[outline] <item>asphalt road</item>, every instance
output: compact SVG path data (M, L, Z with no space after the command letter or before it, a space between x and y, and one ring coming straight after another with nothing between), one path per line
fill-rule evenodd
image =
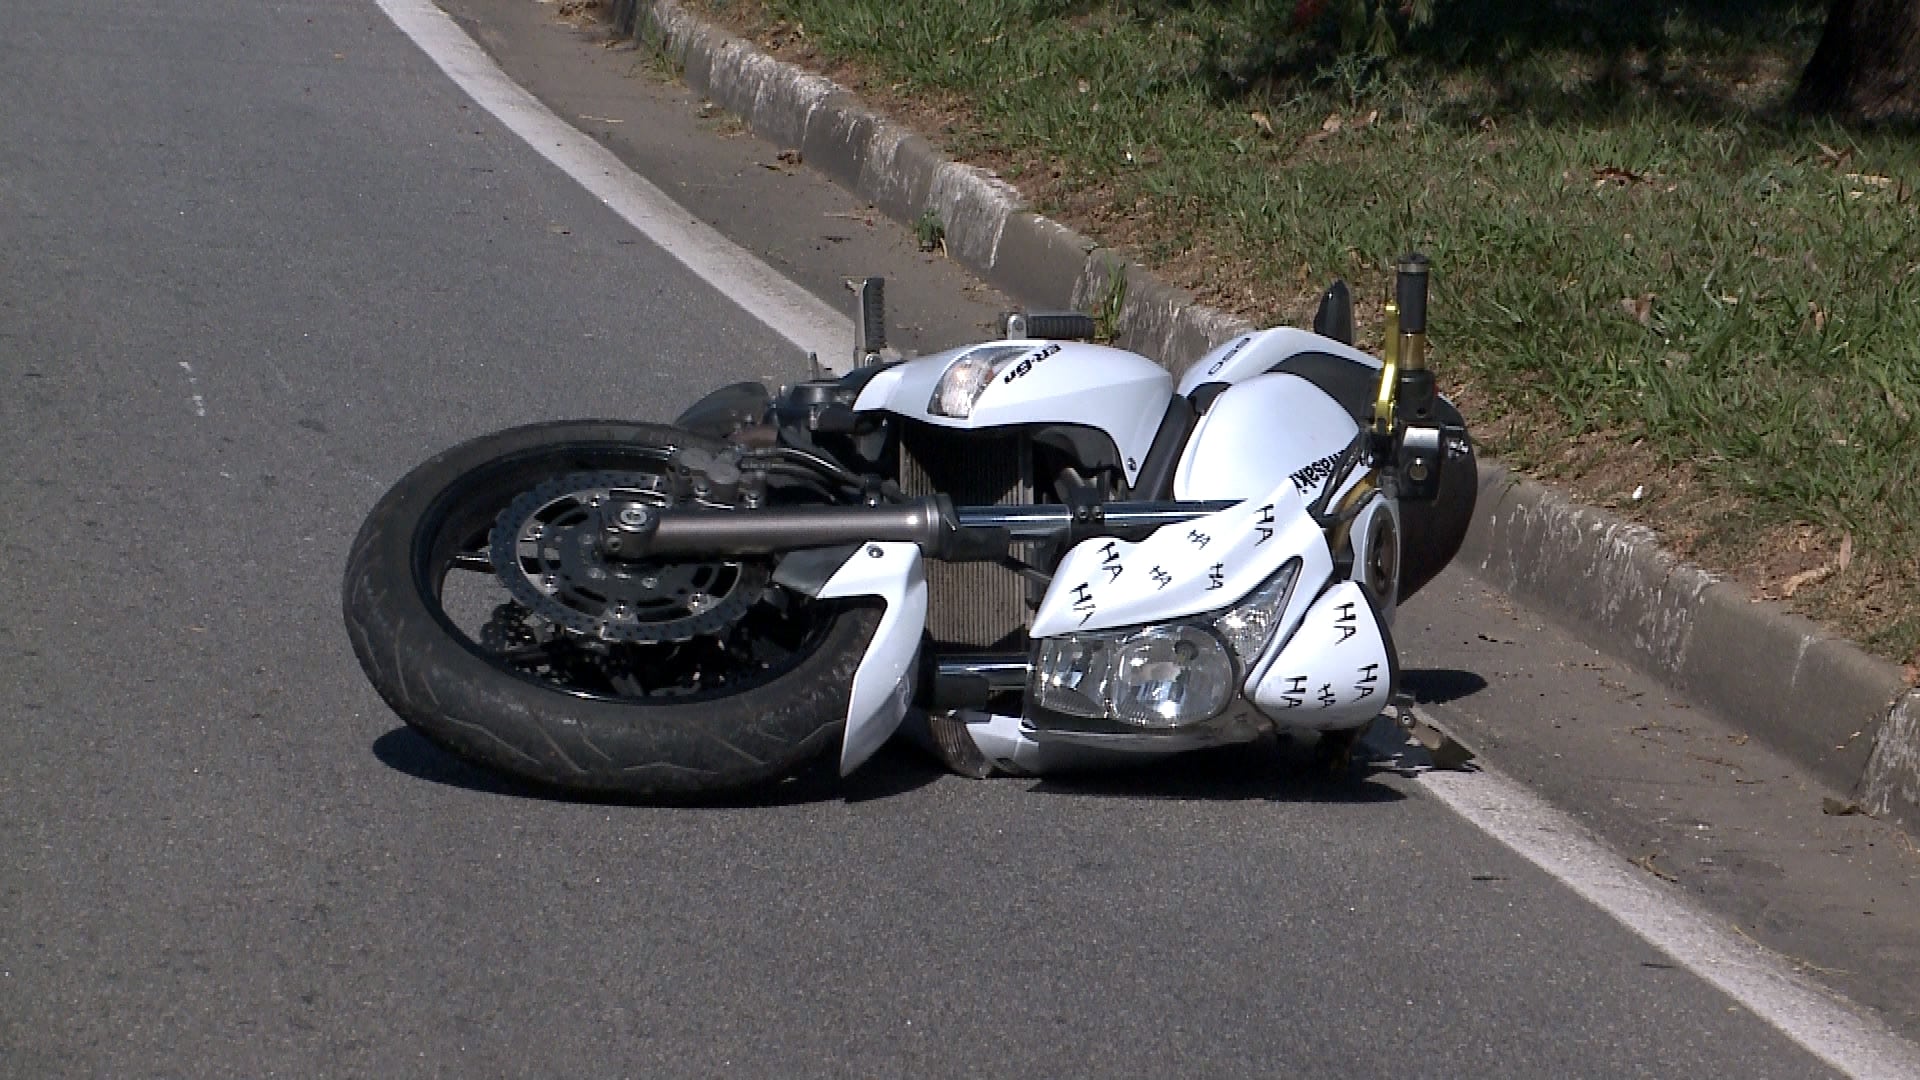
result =
M727 379L793 374L791 350L628 228L464 99L367 0L319 5L199 0L156 6L29 0L10 6L0 48L0 536L10 596L0 616L0 1073L7 1076L636 1075L1099 1075L1808 1076L1824 1069L1781 1036L1392 773L1332 784L1284 760L1239 753L1097 782L958 781L896 751L846 784L763 805L666 809L547 801L450 762L399 726L360 677L337 617L339 570L360 515L410 464L456 439L516 422L575 414L665 419L700 390Z

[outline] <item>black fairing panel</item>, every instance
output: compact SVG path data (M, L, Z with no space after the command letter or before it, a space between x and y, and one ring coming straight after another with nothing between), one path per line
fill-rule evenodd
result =
M1269 369L1269 373L1284 373L1293 374L1306 379L1337 400L1363 427L1370 422L1380 377L1378 370L1337 355L1321 352L1304 352L1293 355Z
M726 438L744 426L758 422L765 417L771 398L768 388L757 382L741 382L722 387L711 392L688 408L675 420L675 427L716 438Z
M1403 544L1401 575L1401 600L1412 595L1436 577L1459 552L1472 522L1479 487L1476 458L1470 440L1462 438L1459 450L1449 449L1441 471L1439 490L1433 501L1403 503L1400 509ZM1438 402L1438 411L1447 423L1459 423L1459 412L1443 399Z
M1404 541L1401 574L1401 600L1413 594L1439 574L1457 554L1471 525L1478 492L1477 462L1470 438L1463 437L1458 446L1449 449L1442 467L1439 492L1431 502L1404 502L1401 507L1401 528ZM1370 423L1380 376L1376 369L1330 353L1308 352L1295 354L1269 370L1274 373L1289 373L1305 378L1336 399L1363 426ZM1436 400L1436 414L1441 423L1465 432L1464 420L1455 406L1443 397Z

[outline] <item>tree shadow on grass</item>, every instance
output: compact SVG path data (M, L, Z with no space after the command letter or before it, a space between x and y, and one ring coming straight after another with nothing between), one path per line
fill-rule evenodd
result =
M1202 76L1218 100L1286 100L1315 86L1354 98L1424 106L1430 121L1466 127L1522 116L1548 125L1596 125L1653 112L1677 112L1697 121L1737 119L1786 122L1785 93L1812 52L1824 22L1826 5L1815 0L1455 0L1437 0L1432 23L1411 28L1398 13L1388 18L1398 40L1386 54L1340 33L1337 11L1355 6L1376 7L1370 0L1134 0L1136 12L1181 10L1203 28ZM1319 10L1320 17L1302 24L1302 10Z

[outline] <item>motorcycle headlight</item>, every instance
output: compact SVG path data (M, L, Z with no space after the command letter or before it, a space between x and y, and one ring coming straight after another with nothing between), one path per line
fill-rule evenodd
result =
M1043 640L1030 689L1038 706L1067 715L1110 720L1136 727L1160 730L1187 726L1212 718L1225 710L1235 693L1236 675L1232 656L1220 638L1198 626L1178 625L1127 632L1071 635Z
M1226 708L1235 693L1234 663L1219 638L1191 626L1148 629L1127 638L1116 652L1109 692L1116 721L1147 728L1177 727L1213 717Z
M953 360L942 374L929 401L928 409L931 414L958 419L968 419L978 399L991 384L1000 371L1018 358L1032 351L1032 346L991 346L972 350Z
M1044 639L1041 644L1039 661L1035 667L1031 686L1037 702L1046 709L1072 716L1102 718L1107 717L1112 665L1111 647L1115 642L1112 635L1093 634Z
M1215 618L1214 627L1232 648L1243 667L1249 668L1256 662L1277 630L1301 569L1301 560L1293 559L1233 608Z

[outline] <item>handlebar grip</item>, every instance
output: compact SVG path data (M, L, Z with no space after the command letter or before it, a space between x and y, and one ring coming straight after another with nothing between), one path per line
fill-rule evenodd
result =
M1021 312L1010 315L1005 326L1008 338L1031 338L1035 339L1091 341L1098 333L1097 322L1092 316L1077 312Z
M1404 334L1424 334L1426 330L1427 304L1430 263L1425 254L1411 253L1399 259L1396 270L1395 297L1401 320L1400 331Z

